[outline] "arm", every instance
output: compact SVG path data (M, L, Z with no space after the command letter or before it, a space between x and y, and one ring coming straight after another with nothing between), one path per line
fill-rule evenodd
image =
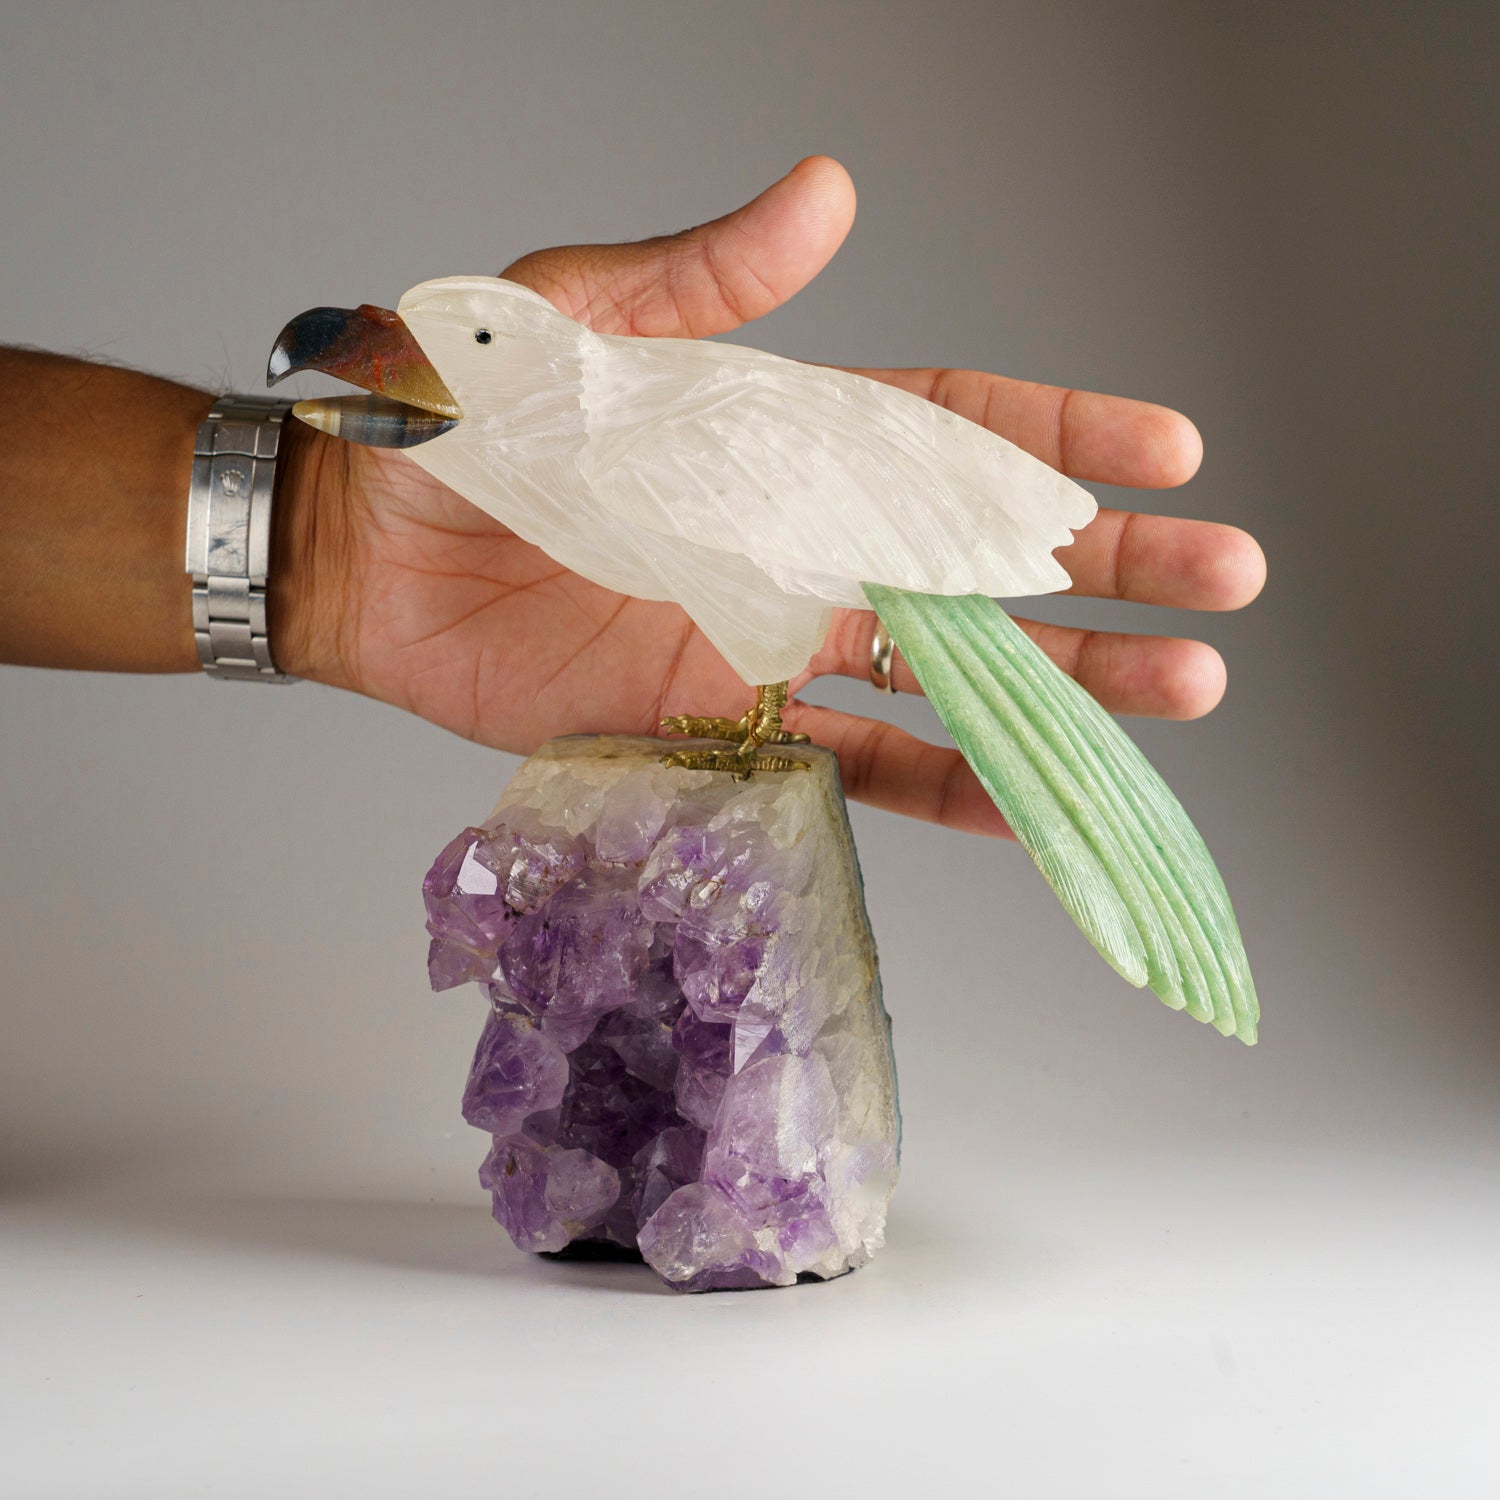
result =
M210 395L139 373L48 354L0 349L0 579L0 658L8 662L54 667L155 672L196 670L188 590L182 559L188 481L196 424L209 409Z
M0 612L0 662L102 671L184 672L200 670L193 642L190 589L184 564L187 494L196 427L211 407L212 394L139 372L31 350L0 348ZM299 424L288 424L278 462L270 617L279 663L292 672L309 667L293 602L309 592L305 575L315 550L297 543L309 510L297 503L311 488L324 439Z
M740 702L745 688L676 606L623 598L570 573L393 452L339 443L292 422L283 435L273 525L269 629L277 664L289 673L365 693L493 747L526 754L552 735L592 731L652 733L666 710L710 716ZM196 422L209 410L209 395L137 373L24 351L0 351L0 660L33 665L131 671L196 671L184 553L185 508ZM600 331L686 338L728 331L775 308L811 280L835 252L853 220L853 187L838 164L814 157L734 214L676 236L627 245L566 247L528 255L504 273ZM1189 420L1160 406L969 371L865 370L985 425L1079 480L1157 489L1185 482L1196 468L1202 447ZM1235 527L1107 509L1060 556L1078 594L1189 609L1236 609L1256 597L1265 575L1257 543ZM1004 822L960 755L875 719L792 702L786 722L838 752L847 793L876 806L970 831L1005 834ZM1224 689L1224 663L1201 641L1020 623L1040 647L1112 712L1185 719L1209 712ZM818 675L868 676L874 618L868 611L844 610L796 691ZM894 682L905 693L921 690L902 662Z

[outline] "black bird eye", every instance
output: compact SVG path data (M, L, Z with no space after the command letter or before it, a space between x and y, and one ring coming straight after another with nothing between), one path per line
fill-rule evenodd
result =
M482 328L475 330L474 337L477 344L484 345L491 344L493 336L490 330Z

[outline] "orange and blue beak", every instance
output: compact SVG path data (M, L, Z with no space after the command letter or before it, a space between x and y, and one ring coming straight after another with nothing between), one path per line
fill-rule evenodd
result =
M373 446L407 448L436 437L456 426L463 415L460 407L397 313L369 305L351 309L324 307L310 309L290 321L277 338L267 366L268 386L302 370L314 370L340 378L370 394L299 401L293 408L293 416L333 436Z

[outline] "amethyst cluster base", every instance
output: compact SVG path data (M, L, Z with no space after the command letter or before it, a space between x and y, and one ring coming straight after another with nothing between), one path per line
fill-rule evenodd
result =
M673 1287L687 1291L786 1285L806 1276L828 1278L865 1263L883 1242L886 1210L897 1176L899 1121L889 1035L862 889L833 754L813 746L793 749L808 769L749 778L663 766L660 740L573 736L551 742L523 764L492 817L451 841L424 881L434 989L478 982L491 1002L463 1098L465 1120L493 1137L479 1180L492 1193L495 1217L520 1249L549 1252L587 1241L635 1249Z

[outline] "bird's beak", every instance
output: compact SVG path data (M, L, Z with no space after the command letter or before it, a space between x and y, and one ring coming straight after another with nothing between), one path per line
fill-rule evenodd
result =
M269 386L300 370L316 370L344 380L371 394L300 401L293 408L293 414L315 428L341 438L373 446L404 448L432 439L456 426L463 412L398 313L365 304L355 309L324 307L310 309L290 321L277 338L266 370Z

